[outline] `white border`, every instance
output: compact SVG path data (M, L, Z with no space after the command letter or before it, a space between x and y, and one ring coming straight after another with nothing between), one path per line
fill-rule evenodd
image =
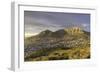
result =
M96 20L95 15L96 17L95 13L96 15L95 10L96 12L95 8L93 8L89 7L89 8L81 6L83 7L81 8L77 7L72 5L73 6L60 7L56 6L58 7L54 6L42 6L29 4L21 3L12 3L12 26L13 24L12 28L13 32L11 33L13 34L12 38L13 36L12 41L12 60L11 69L16 71L19 70L24 70L22 69L28 70L35 69L33 70L37 69L41 69L54 68L59 68L63 67L67 68L68 67L89 66L94 65L92 66L96 65L96 55L95 40L95 29L96 31L95 24L95 18ZM57 61L50 61L34 62L24 62L24 10L35 11L44 11L48 12L46 11L51 12L62 12L77 13L82 13L86 14L84 13L88 14L87 13L91 14L91 53L92 57L91 59L77 60L69 60L59 61L61 60Z

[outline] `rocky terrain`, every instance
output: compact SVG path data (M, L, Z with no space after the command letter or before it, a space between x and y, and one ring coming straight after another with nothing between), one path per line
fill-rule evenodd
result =
M24 57L25 61L40 61L55 60L71 59L86 59L90 58L90 32L85 31L78 27L70 27L72 28L61 29L54 32L49 30L46 30L39 33L38 35L30 37L24 39L25 43L24 41Z

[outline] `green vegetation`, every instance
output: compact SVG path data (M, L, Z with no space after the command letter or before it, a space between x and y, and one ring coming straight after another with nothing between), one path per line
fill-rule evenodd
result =
M41 61L54 60L59 60L72 59L86 59L90 58L90 51L89 47L85 48L79 48L65 49L58 49L48 50L44 49L46 50L41 50L35 51L29 56L24 59L27 61Z

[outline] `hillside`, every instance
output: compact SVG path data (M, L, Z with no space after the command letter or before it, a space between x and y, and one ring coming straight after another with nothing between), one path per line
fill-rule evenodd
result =
M53 60L68 59L73 59L75 58L70 56L73 55L71 56L76 56L75 59L81 58L79 59L86 58L90 57L90 36L89 32L87 32L78 27L73 27L71 28L61 29L54 32L53 32L49 30L47 30L40 32L41 33L35 36L30 37L25 39L25 44L24 42L25 46L24 45L25 49L24 50L25 54L24 52L25 61L31 61L36 60L37 62L38 58L40 60ZM83 54L82 57L79 55ZM79 52L84 51L81 53ZM76 54L73 53L77 52L76 53ZM56 52L56 56L55 54ZM61 58L60 56L61 54ZM85 53L87 54L84 54ZM62 56L63 55L65 56Z

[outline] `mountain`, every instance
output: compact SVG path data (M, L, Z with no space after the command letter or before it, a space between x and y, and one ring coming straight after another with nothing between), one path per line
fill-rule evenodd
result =
M25 45L24 44L25 50L24 49L25 53L25 57L28 57L26 56L30 54L34 51L43 49L48 50L49 48L49 52L51 48L52 49L63 48L61 49L67 48L65 49L74 48L81 47L81 48L85 46L88 46L90 43L89 39L90 41L90 36L89 32L87 32L78 27L73 27L71 28L61 29L54 32L53 32L49 30L46 30L39 33L41 34L38 34L38 35L27 38L26 38L24 43Z
M77 27L70 27L72 28L61 29L54 32L53 32L49 30L47 30L40 32L40 34L36 36L43 37L62 37L67 34L68 35L69 34L73 35L77 34L81 34L85 32L86 34L86 31L83 31L81 28ZM87 31L87 33L88 33L88 32ZM33 35L33 37L34 37L34 36Z
M41 33L37 36L42 37L48 37L52 36L52 34L53 32L49 30L44 30L46 31L39 32Z

